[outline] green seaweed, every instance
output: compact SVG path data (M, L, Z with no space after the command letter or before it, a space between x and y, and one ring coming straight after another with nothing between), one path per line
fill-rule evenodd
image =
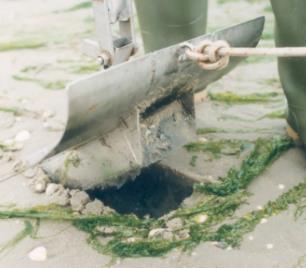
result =
M294 145L291 139L285 138L274 138L268 141L266 140L258 139L255 144L255 147L251 154L244 160L240 169L233 168L229 170L228 174L225 178L221 178L221 182L208 184L196 184L195 188L197 191L223 196L231 194L241 189L246 188L251 181L259 175L276 159L285 151L293 147Z
M221 241L225 243L234 247L239 246L242 241L244 235L248 233L252 232L262 219L277 215L284 211L288 209L290 205L298 205L306 196L306 181L303 182L282 195L274 201L270 201L266 204L262 210L258 210L248 213L234 222L233 224L225 224L220 227L215 234L216 241Z
M223 102L230 104L239 104L260 103L265 103L267 102L279 100L279 97L283 96L280 93L276 92L259 93L255 93L240 95L237 94L232 92L227 91L225 92L221 92L217 93L209 92L209 97L212 101Z
M266 114L257 120L266 119L285 119L286 117L286 110L284 109L280 109L282 110L277 110Z
M91 8L92 6L92 5L91 1L85 1L83 2L82 2L78 4L72 6L66 9L60 10L55 11L54 13L61 13L72 12L81 10Z
M297 263L292 267L295 268L302 268L306 266L304 266L306 258L306 254L304 254L298 258Z
M44 42L37 40L31 40L26 39L22 40L6 41L4 41L0 42L0 52L15 50L34 49L35 49L47 46L46 42Z
M0 112L9 113L14 114L12 115L18 116L22 115L22 111L20 109L13 107L0 107Z
M209 184L208 188L203 189L204 185L197 185L196 189L203 193L202 198L194 207L184 207L180 208L166 218L158 219L140 219L133 215L121 215L114 212L99 216L88 216L75 214L69 209L53 205L49 206L41 206L29 209L0 211L0 219L13 218L40 219L69 221L80 230L88 233L87 241L94 249L103 254L109 254L115 257L150 257L163 256L173 249L178 248L189 251L200 243L208 241L215 241L233 246L239 246L245 234L252 231L263 218L275 215L287 209L289 205L294 204L300 208L299 216L303 207L300 201L306 198L306 181L285 193L276 200L267 203L263 210L249 213L240 218L234 220L232 224L224 224L228 219L232 219L236 210L247 201L248 193L245 189L253 178L260 174L278 157L284 152L293 146L292 141L286 138L274 138L270 140L257 140L250 155L243 163L239 170L233 169L228 173L228 177L218 184ZM154 238L149 237L150 230L158 228L164 228L166 220L180 217L185 224L178 230L173 232L174 236L172 239ZM110 227L115 228L114 234L104 234L98 227ZM196 222L197 217L204 214L208 219L203 223ZM186 230L190 236L182 238L178 235L181 230ZM108 236L108 241L105 245L101 240L104 236Z
M67 83L68 82L63 80L53 81L47 81L31 77L24 76L18 75L13 75L13 79L18 80L16 81L31 82L36 83L42 87L49 90L57 90L64 89Z
M234 129L226 128L228 129L222 128L200 128L198 129L197 130L197 135L203 135L217 133L240 133L238 134L245 133L266 132L270 132L274 130L271 128L252 128L238 129Z
M190 143L184 146L185 149L189 152L195 153L196 152L204 152L212 154L215 158L219 158L222 155L236 155L240 153L246 149L244 148L247 148L249 143L245 141L235 140L217 140L217 141L195 142Z
M198 156L194 155L191 157L190 164L190 166L195 167L196 167Z
M33 236L36 231L36 229L35 229L30 221L26 220L25 222L24 220L24 229L22 230L18 233L10 240L0 247L0 254L1 254L6 251L11 249L20 242L28 236Z

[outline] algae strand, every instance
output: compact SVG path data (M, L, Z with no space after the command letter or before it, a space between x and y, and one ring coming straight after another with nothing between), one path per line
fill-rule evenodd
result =
M240 169L233 168L228 171L226 178L221 178L221 182L206 184L195 184L195 190L205 193L218 195L219 196L224 196L232 194L238 191L247 187L251 181L259 175L273 162L284 152L288 150L294 146L293 141L287 138L281 138L277 137L267 141L268 140L258 139L255 143L255 147L251 154L243 162Z

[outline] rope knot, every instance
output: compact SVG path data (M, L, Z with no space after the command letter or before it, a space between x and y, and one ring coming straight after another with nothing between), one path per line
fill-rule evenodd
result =
M221 70L227 67L229 63L230 59L230 55L220 55L220 50L224 48L230 48L230 46L227 42L222 40L214 42L209 40L205 40L200 44L197 47L193 48L189 47L186 52L188 58L192 60L197 61L200 67L206 70Z

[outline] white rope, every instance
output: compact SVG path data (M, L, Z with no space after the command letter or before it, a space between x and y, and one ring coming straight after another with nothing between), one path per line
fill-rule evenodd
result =
M226 68L228 65L231 57L263 56L286 57L306 57L306 47L290 47L268 48L235 48L230 46L227 42L222 40L213 42L214 41L206 40L196 47L194 47L191 45L187 45L186 56L191 60L197 61L200 67L206 70L220 70Z

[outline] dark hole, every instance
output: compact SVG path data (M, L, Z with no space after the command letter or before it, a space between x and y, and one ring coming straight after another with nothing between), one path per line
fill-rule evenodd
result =
M178 208L185 198L189 197L192 194L193 190L192 182L186 178L179 176L169 169L161 167L160 165L154 165L148 168L144 168L140 175L133 181L128 181L119 189L114 187L102 190L100 189L94 189L87 191L92 198L96 198L101 200L106 205L114 209L119 213L124 214L134 214L141 218L147 215L154 218L158 218Z

